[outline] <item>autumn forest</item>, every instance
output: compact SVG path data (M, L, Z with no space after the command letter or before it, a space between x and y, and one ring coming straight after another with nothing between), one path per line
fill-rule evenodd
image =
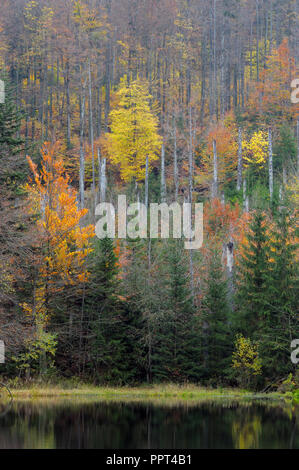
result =
M4 86L0 109L0 338L5 344L5 364L1 364L0 376L10 382L76 380L97 385L132 385L150 383L200 384L211 387L229 386L263 391L298 390L298 370L291 358L293 341L299 338L298 305L298 239L299 101L294 80L299 79L299 0L0 0L0 77ZM128 203L146 204L203 203L203 244L199 250L185 250L184 239L140 237L99 238L95 236L96 208L102 202L117 205L118 195L126 195Z

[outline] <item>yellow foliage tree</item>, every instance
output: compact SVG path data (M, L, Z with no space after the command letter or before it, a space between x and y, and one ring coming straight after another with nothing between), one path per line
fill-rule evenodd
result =
M138 182L145 178L145 169L147 156L149 161L149 167L159 158L158 154L161 149L162 140L158 133L158 119L156 110L150 106L151 96L149 93L147 84L140 80L132 81L129 86L124 78L117 93L118 103L115 108L110 112L110 125L111 133L107 135L107 147L109 156L112 163L120 166L121 178L125 181L130 181L135 178Z
M262 367L261 362L259 358L257 347L250 339L246 338L242 335L237 337L235 345L235 351L233 354L233 359L232 363L233 369L238 370L238 380L241 386L248 386L252 377L256 376L261 375L262 371Z
M244 166L254 165L258 168L263 168L266 164L269 152L269 142L267 134L263 131L255 132L249 140L244 139L243 144L243 150Z

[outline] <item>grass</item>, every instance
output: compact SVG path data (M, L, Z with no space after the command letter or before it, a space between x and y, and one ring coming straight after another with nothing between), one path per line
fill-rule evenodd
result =
M30 386L19 388L12 388L11 391L15 399L54 398L78 398L83 397L107 399L132 400L144 400L175 399L196 401L200 400L224 398L239 399L267 398L278 399L282 397L280 393L261 394L238 389L223 388L217 389L211 389L193 385L188 385L180 386L171 384L133 387L98 387L91 385L77 385L76 388L69 388L68 386L35 384Z

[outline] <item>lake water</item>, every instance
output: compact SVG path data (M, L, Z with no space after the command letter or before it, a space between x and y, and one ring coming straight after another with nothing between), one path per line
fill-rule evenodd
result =
M239 403L228 400L200 403L191 402L175 403L140 403L109 401L68 401L59 399L43 401L13 402L9 410L0 417L0 448L18 449L34 448L97 449L240 449L299 448L299 423L298 408L293 405L285 405L279 402L253 401Z

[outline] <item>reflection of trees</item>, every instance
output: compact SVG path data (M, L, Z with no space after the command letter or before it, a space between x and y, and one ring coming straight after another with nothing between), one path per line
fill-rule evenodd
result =
M238 449L254 449L259 448L259 439L262 428L261 417L254 415L250 417L246 416L239 417L233 421L232 426L232 434L234 443L234 447Z
M0 448L78 448L121 449L164 448L168 449L237 448L243 449L258 448L299 448L298 421L295 416L298 408L275 401L266 401L252 400L248 401L224 400L193 403L189 401L165 405L158 402L139 403L112 401L83 401L70 400L13 402L11 411L0 420Z

